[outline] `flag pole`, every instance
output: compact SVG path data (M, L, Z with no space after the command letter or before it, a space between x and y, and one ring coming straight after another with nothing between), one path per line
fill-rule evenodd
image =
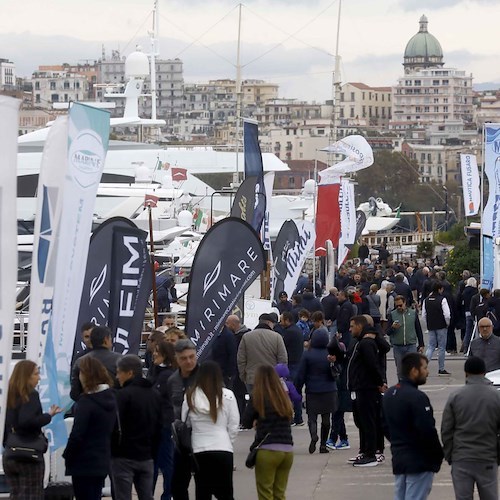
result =
M150 246L150 255L152 274L153 307L154 326L155 330L158 326L158 311L157 294L156 279L155 260L154 247L153 230L152 211L152 207L151 202L145 202L147 203L149 219Z

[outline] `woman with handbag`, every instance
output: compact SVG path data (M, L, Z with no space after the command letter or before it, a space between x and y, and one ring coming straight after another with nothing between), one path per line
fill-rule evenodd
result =
M257 368L251 399L245 411L242 421L243 427L248 428L256 427L255 441L250 448L252 454L254 449L258 448L255 460L255 474L257 490L259 500L284 500L285 496L289 473L293 463L293 442L291 428L291 424L294 414L292 405L288 396L284 390L281 382L273 367L262 365ZM249 462L246 466L252 466Z
M233 443L238 433L240 418L236 399L232 391L223 387L223 378L221 369L218 364L212 361L207 361L200 365L194 384L187 391L182 409L182 419L190 424L192 429L192 446L197 466L195 473L196 495L196 500L210 500L213 496L219 500L233 500Z
M117 419L117 402L113 388L114 383L104 365L96 358L85 356L81 358L79 377L84 391L75 406L74 423L63 455L66 465L66 474L71 476L76 500L100 500L105 478L110 473L111 449L111 436Z
M62 411L58 406L52 405L48 413L43 413L38 392L35 389L39 382L40 378L38 367L34 362L27 360L21 360L15 366L9 381L4 439L3 467L10 490L10 498L14 500L43 500L44 496L43 482L45 465L44 464L43 455L47 449L47 441L42 432L42 427L50 423L53 416ZM27 450L32 450L27 454L23 453Z

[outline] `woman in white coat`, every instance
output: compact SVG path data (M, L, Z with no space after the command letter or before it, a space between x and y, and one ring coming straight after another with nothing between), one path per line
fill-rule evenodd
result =
M223 379L222 372L218 364L210 360L200 365L195 381L186 394L182 409L182 419L188 421L192 428L192 447L198 466L195 474L196 494L196 500L210 500L213 496L219 500L233 500L233 443L238 433L240 418L236 399L233 392L223 387Z

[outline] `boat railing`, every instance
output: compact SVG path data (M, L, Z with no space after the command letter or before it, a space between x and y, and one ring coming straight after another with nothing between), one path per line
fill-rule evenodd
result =
M13 339L13 352L18 352L23 353L26 351L29 313L20 312L15 314L14 326Z

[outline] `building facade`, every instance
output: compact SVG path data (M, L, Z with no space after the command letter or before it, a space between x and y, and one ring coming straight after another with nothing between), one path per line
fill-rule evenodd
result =
M399 78L397 84L392 90L392 114L391 129L403 129L421 125L452 120L460 120L471 123L473 119L473 100L472 75L460 70L444 67L442 48L437 39L428 32L428 22L426 16L421 16L419 32L411 38L406 47L404 57L404 75Z
M87 78L84 74L73 73L65 69L51 70L44 70L40 69L32 74L33 96L33 105L40 108L51 109L55 103L68 103L71 101L83 101L89 99L89 84Z
M0 90L14 90L16 87L16 73L15 64L7 59L0 58Z

